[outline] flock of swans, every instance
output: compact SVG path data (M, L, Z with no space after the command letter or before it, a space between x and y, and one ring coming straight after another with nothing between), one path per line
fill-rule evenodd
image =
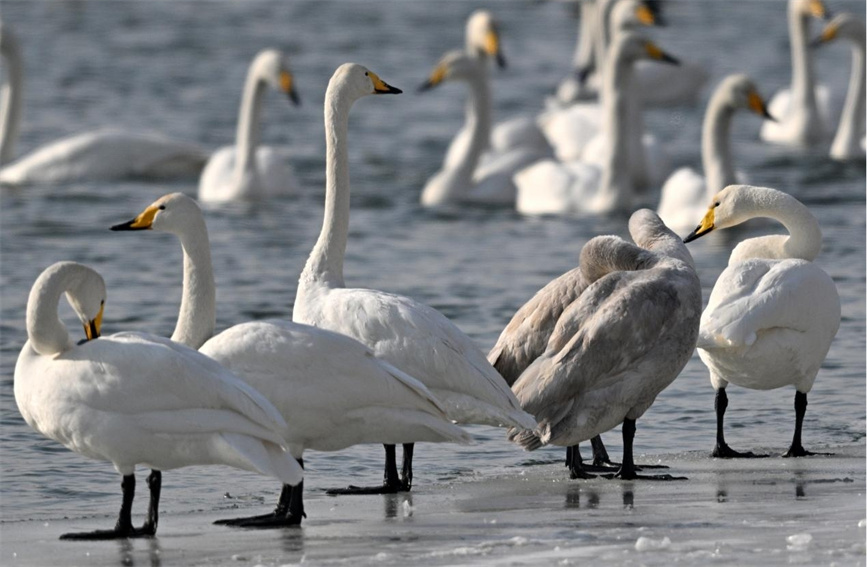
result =
M215 280L205 217L194 199L181 193L167 194L112 230L170 232L183 248L183 293L176 326L170 339L136 331L100 336L107 296L104 279L90 267L66 260L46 268L33 285L26 308L27 339L14 369L14 395L22 416L33 429L86 457L111 462L122 477L123 504L114 529L63 535L70 540L151 536L156 534L162 471L195 464L222 464L274 477L284 486L273 513L218 521L224 525L262 528L299 525L303 517L303 451L337 451L363 442L385 445L384 484L336 490L340 494L377 494L411 490L414 442L471 443L461 423L506 427L508 439L528 450L551 444L565 447L571 478L587 478L597 471L621 479L679 479L670 475L644 475L632 457L636 422L684 368L697 346L716 393L716 458L757 457L728 447L723 429L729 382L752 390L795 386L795 433L786 457L810 455L800 442L808 394L840 325L840 303L834 281L814 263L823 243L819 224L806 206L782 191L738 183L728 141L731 118L741 108L768 120L763 139L804 145L824 138L807 45L807 18L826 16L820 0L789 0L793 66L793 87L766 106L753 81L742 74L724 78L709 101L702 134L702 174L687 169L674 172L663 185L659 213L644 207L632 213L628 227L633 242L612 235L593 238L582 249L578 266L550 282L517 311L487 356L442 313L410 297L346 284L343 271L350 216L348 121L353 102L365 96L402 93L362 65L346 63L335 70L325 93L326 179L323 227L301 274L291 320L274 319L243 322L217 333ZM467 22L465 49L446 53L421 89L456 79L469 85L466 124L451 144L441 170L426 184L420 198L425 206L478 202L512 206L525 213L633 211L653 200L647 186L662 183L667 172L654 171L654 141L642 132L642 106L693 100L707 76L697 65L663 66L679 62L637 31L658 22L658 14L638 0L584 0L575 72L539 116L492 124L490 59L504 66L497 23L489 12L476 11ZM17 44L6 26L0 29L7 81L3 91L0 181L8 184L136 174L159 177L199 168L199 200L263 199L292 189L295 176L275 150L258 145L263 93L269 86L299 100L286 56L265 50L252 61L244 88L235 144L212 155L163 139L102 132L60 141L15 161L13 144L20 120L21 70ZM853 78L831 155L840 160L864 151L864 24L844 13L825 24L817 44L844 37L854 44ZM789 233L748 239L736 246L702 313L701 285L687 242L758 217L774 219ZM136 464L150 468L150 502L144 526L134 527L131 518ZM64 294L84 327L84 341L74 339L57 315ZM599 436L622 423L623 463L612 463ZM91 163L105 144L115 148L110 163ZM651 93L656 82L672 85L654 101L635 93ZM591 440L593 464L583 463L578 444ZM683 240L671 229L699 225ZM396 463L396 444L404 445L402 469Z

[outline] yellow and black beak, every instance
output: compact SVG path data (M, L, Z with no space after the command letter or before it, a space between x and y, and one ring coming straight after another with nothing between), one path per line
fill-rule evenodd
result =
M151 229L155 217L161 208L161 206L151 205L135 218L128 222L112 226L109 230L116 231L122 231L145 230Z
M665 52L655 44L649 41L645 43L645 48L650 58L662 62L675 65L680 65L680 61L674 57Z
M635 16L642 25L649 26L661 26L662 22L657 17L648 5L642 3L635 9Z
M839 25L835 22L831 22L824 27L820 36L810 42L810 47L813 48L819 47L836 39L838 33Z
M294 87L294 81L292 75L287 71L281 71L280 78L280 87L283 92L286 93L292 103L298 107L300 104L300 99Z
M826 20L830 17L830 13L822 0L811 0L809 4L809 11L812 16L821 19Z
M766 119L776 122L777 120L768 112L767 107L764 101L756 91L751 91L748 96L748 105L750 110Z
M486 54L495 58L499 68L506 68L507 62L503 54L498 30L495 28L490 30L485 34L484 45L484 50Z
M374 94L399 94L403 92L402 90L391 86L386 83L379 78L376 74L372 72L368 72L368 74L373 83L374 89Z
M418 87L418 92L423 92L431 89L439 85L444 81L447 71L447 67L445 64L441 64L436 67L427 80Z
M93 340L99 337L101 328L104 308L104 302L101 306L96 318L84 325L85 334L88 341Z
M687 236L683 240L684 243L688 243L701 237L715 229L714 222L715 206L711 206L699 225Z

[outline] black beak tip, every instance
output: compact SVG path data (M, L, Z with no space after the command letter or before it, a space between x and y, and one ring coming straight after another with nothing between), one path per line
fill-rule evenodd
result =
M680 65L680 60L666 53L663 53L662 58L661 60L666 63L678 66Z
M417 92L420 93L425 92L433 88L434 85L428 80L423 83L416 88Z
M504 69L507 68L507 62L505 56L501 53L503 52L497 52L496 56L496 60L497 64L500 69Z
M779 121L766 110L768 109L764 109L763 114L764 119L774 122L778 122Z
M389 94L401 94L404 92L400 89L389 85L389 90L386 92Z
M591 69L588 67L582 67L576 70L576 74L579 84L584 85L591 73Z
M288 97L292 103L296 106L300 106L301 104L301 100L296 91L293 89L288 93Z
M698 231L700 230L700 226L699 226L688 235L682 239L684 243L689 243L695 240L699 237Z

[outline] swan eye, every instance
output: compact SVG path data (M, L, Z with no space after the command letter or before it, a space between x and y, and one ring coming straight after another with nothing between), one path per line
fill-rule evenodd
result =
M713 202L713 207L715 208L719 206L720 204L720 202L715 202L714 204Z
M365 72L365 76L369 76L369 72Z
M161 205L157 208L160 210L164 210L166 209L165 205Z

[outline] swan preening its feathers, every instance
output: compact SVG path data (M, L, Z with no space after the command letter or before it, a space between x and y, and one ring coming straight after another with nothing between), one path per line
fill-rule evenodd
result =
M733 226L757 217L771 218L783 224L790 234L757 237L742 241L732 252L728 266L716 282L702 317L698 344L700 357L710 371L711 383L716 391L717 439L714 456L726 458L756 456L751 453L738 453L726 444L723 433L723 418L727 405L726 387L730 383L753 389L768 390L791 384L795 386L796 426L792 444L785 456L801 456L809 454L801 445L801 429L809 392L840 324L840 300L833 280L813 262L821 249L822 237L818 222L805 206L789 195L773 189L743 185L732 185L715 195L701 223L684 241L689 242L714 230Z
M151 230L172 233L180 239L184 253L184 281L181 307L173 339L199 350L232 371L271 401L288 424L280 431L291 456L301 462L304 450L335 451L360 443L469 442L469 436L447 420L442 406L424 385L393 366L374 357L370 349L348 337L306 325L280 320L255 321L236 325L214 336L215 316L215 288L207 231L201 210L191 198L176 192L156 200L132 221L115 226L114 230ZM246 527L272 527L299 524L303 516L303 485L285 488L275 513L253 518L242 518L223 523Z
M4 60L6 80L0 100L0 184L13 186L36 183L58 183L85 180L107 180L133 177L162 179L194 176L201 171L207 158L205 152L193 144L176 141L157 134L127 132L115 129L104 129L68 137L43 146L16 160L15 145L20 127L23 80L24 71L18 42L7 25L0 23L0 54Z
M259 52L250 65L244 87L238 118L235 145L221 148L212 155L202 173L199 183L198 198L204 202L218 202L262 199L291 192L297 188L294 172L281 151L275 148L260 145L261 114L266 92L269 87L282 92L297 106L300 102L295 87L295 82L285 55L273 48Z
M106 294L104 281L94 270L73 262L60 262L47 268L35 282L28 301L27 316L28 339L16 363L14 382L15 400L25 421L38 432L87 457L111 462L123 478L124 501L115 529L63 536L74 539L99 539L154 535L157 525L160 473L156 472L147 480L152 493L147 522L142 529L133 528L130 516L135 484L134 467L141 464L159 471L200 464L224 464L269 475L291 485L300 483L303 474L300 466L281 447L284 443L280 433L287 425L275 408L261 395L215 361L191 349L167 339L140 333L123 333L99 338ZM60 297L64 292L84 326L88 341L75 346L57 313Z
M651 211L644 209L633 214L628 225L635 245L613 236L599 236L586 243L581 253L579 272L571 271L532 300L542 318L527 322L541 331L551 329L544 352L528 365L512 387L523 408L536 417L540 428L532 431L510 431L510 438L529 451L548 444L572 447L623 423L624 452L622 465L617 474L620 478L637 478L631 450L636 421L652 404L656 396L674 380L689 360L695 346L701 309L701 286L690 255L680 239ZM585 475L575 446L571 465L573 478ZM491 356L499 356L498 347L508 347L502 336ZM550 303L553 317L544 319L545 303Z

